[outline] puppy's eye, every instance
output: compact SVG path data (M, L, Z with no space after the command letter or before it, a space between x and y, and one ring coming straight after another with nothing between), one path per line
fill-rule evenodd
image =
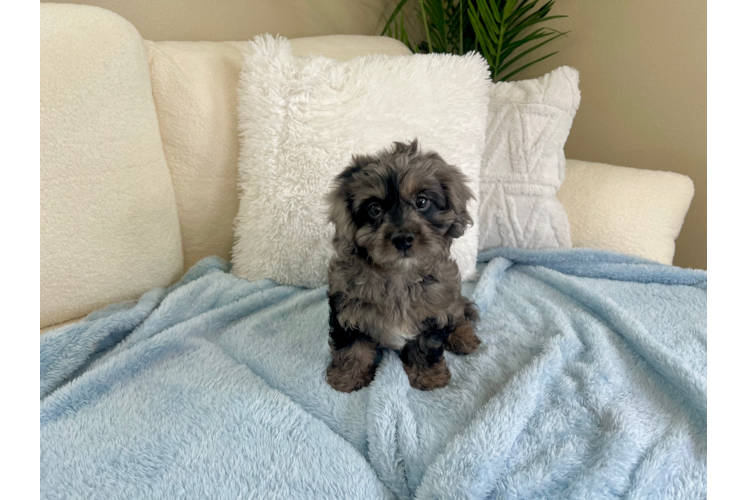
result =
M425 209L429 206L430 200L422 196L418 196L416 200L416 207L421 210Z
M376 203L372 203L369 207L368 209L368 213L371 218L377 218L381 213L381 207L380 205Z

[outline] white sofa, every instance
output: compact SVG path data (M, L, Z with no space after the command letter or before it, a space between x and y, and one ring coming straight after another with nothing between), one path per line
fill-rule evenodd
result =
M236 179L239 140L236 125L236 87L242 61L242 42L145 42L134 27L122 17L100 8L65 4L41 4L41 332L74 321L107 304L134 299L150 288L168 286L193 264L209 254L229 259L233 240L233 220L239 206ZM573 245L612 249L671 264L677 237L694 192L690 178L669 172L657 172L568 160L566 180L558 195L570 219ZM393 39L352 35L295 39L291 41L296 55L316 53L343 60L366 54L409 54L408 48Z

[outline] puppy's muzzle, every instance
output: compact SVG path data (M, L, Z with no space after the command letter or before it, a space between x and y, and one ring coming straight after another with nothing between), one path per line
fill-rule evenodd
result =
M407 232L398 232L393 235L390 239L393 245L400 251L406 251L412 247L415 237L413 233Z

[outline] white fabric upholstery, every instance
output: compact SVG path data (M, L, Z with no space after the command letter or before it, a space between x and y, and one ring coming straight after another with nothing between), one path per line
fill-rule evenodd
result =
M573 246L606 249L639 256L666 264L672 264L676 241L694 194L694 184L689 177L672 172L644 170L573 160L567 160L566 179L557 195L568 215Z
M42 4L41 9L41 279L41 327L70 320L111 303L135 298L153 287L168 285L180 276L182 269L182 248L173 189L163 153L143 41L133 26L118 15L99 8L64 4Z

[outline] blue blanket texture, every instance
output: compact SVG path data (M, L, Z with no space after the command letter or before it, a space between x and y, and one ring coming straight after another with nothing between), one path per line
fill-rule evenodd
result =
M172 288L152 290L139 300L98 311L81 322L41 336L41 498L275 498L279 499L440 498L705 498L707 438L706 346L706 274L596 250L528 251L497 249L482 253L481 280L465 287L464 294L477 302L483 318L477 331L483 342L477 353L465 357L446 353L453 377L447 388L426 392L411 389L398 356L387 351L370 386L352 394L337 393L326 384L328 309L325 289L302 289L264 281L250 282L231 276L227 264L216 257L200 261Z

